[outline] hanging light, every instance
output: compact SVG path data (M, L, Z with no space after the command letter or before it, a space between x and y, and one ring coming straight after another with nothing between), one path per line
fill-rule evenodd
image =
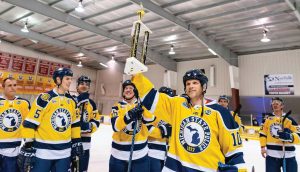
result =
M267 36L267 32L268 32L266 28L264 28L263 33L263 37L260 41L264 43L270 42L271 41Z
M24 26L21 30L22 32L26 33L30 32L29 31L27 27L28 21L26 19L26 23L25 21Z
M100 62L99 64L103 66L104 67L108 68L109 67L105 64Z
M82 62L80 60L79 63L78 62L77 67L83 67Z
M174 50L174 46L172 44L170 48L169 54L172 55L176 54L176 52Z
M213 55L217 55L217 53L216 52L209 48L208 49Z
M83 12L84 10L84 8L82 4L83 0L79 0L78 5L75 9L77 12Z

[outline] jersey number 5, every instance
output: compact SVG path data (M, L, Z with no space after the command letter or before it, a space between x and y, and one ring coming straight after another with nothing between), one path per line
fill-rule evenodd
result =
M238 131L235 135L235 133L231 133L232 137L233 137L234 145L233 146L241 145L242 144L242 140L240 135Z
M41 110L37 109L35 113L34 118L39 118Z

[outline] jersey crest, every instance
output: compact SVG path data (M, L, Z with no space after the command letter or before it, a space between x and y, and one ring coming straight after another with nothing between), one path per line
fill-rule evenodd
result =
M66 109L62 108L60 108L56 110L53 114L51 118L51 122L52 126L55 130L59 132L63 132L67 130L71 124L71 116L70 112Z
M207 123L203 119L196 116L190 116L184 119L183 119L180 125L179 139L181 144L184 148L187 151L191 153L198 153L204 151L208 146L210 142L211 132L210 134L210 129Z
M270 132L272 137L275 138L279 138L278 133L278 131L282 130L282 128L281 124L277 123L272 123L274 124L270 125Z
M7 132L11 132L15 131L20 127L22 120L22 116L20 112L20 111L11 108L4 111L0 116L0 127L3 131Z

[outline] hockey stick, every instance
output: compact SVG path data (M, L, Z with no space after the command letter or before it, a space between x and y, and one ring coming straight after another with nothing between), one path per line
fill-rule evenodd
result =
M283 148L282 146L283 154L283 162L282 169L283 167L283 172L286 172L286 166L285 151L285 143L283 140ZM284 123L286 119L290 114L291 116L291 110L287 112L283 118L282 122L281 126L282 124L282 131L284 128Z
M135 136L137 131L138 121L138 119L135 119L134 123L135 122L132 138L131 147L129 159L128 163L128 167L127 172L131 172L132 160L133 153L134 149ZM134 93L134 94L138 101L138 105L136 106L141 106L142 102L141 104L141 99L140 99L138 91L135 88Z
M235 116L239 113L241 108L242 108L242 105L240 103L234 111L233 116L234 120L235 118Z
M75 160L74 158L72 162L72 167L71 171L74 172L79 172L79 157L77 156L75 156Z

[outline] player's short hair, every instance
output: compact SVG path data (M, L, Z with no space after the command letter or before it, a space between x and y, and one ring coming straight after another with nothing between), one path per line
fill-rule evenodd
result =
M4 79L2 83L2 87L4 88L5 86L5 82L8 80L14 80L16 79L12 77L8 77Z

